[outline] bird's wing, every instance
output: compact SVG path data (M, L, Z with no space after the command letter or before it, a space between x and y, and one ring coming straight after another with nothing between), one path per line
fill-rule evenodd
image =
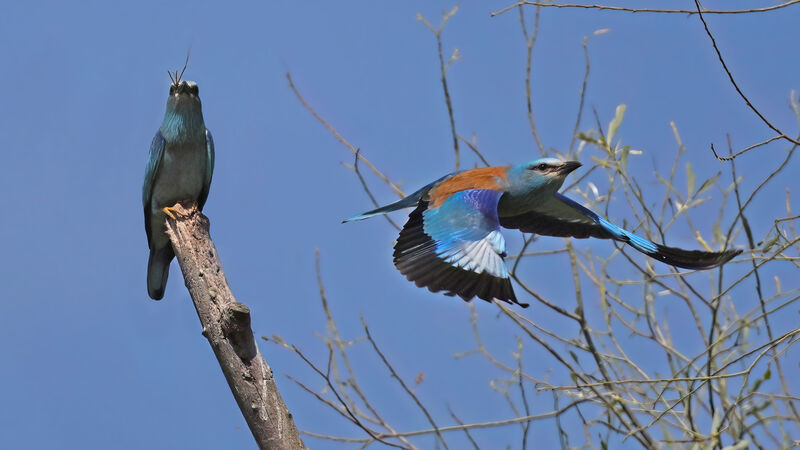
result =
M150 207L153 191L153 185L157 175L158 169L163 158L165 141L159 129L154 137L150 147L143 186L142 199L143 203L145 227L148 239L148 245L150 242Z
M706 269L721 265L741 253L741 250L729 250L721 252L709 252L694 250L686 250L660 245L625 230L611 223L585 207L557 192L550 200L532 206L528 211L513 215L504 215L502 205L498 211L500 225L507 228L516 228L522 231L552 236L584 238L591 237L608 238L629 244L638 251L667 264L688 269Z
M458 295L467 301L475 296L488 301L495 299L518 304L512 288L503 258L505 254L505 241L500 233L497 215L497 205L502 192L490 189L469 189L454 193L436 207L429 208L430 199L423 196L405 224L394 248L394 262L397 268L411 281L434 292L444 291L446 295Z
M545 202L539 202L530 205L526 211L505 212L503 199L499 202L498 212L500 225L506 228L520 229L520 231L550 236L582 238L594 237L599 238L612 238L613 236L595 220L583 211L588 211L595 216L595 214L559 193Z
M453 175L452 173L451 173L423 187L415 192L396 202L368 211L356 216L343 220L343 223L354 221L357 221L384 214L402 209L416 206L424 195L434 186Z
M212 135L207 128L205 132L206 142L206 148L207 158L206 171L204 175L203 187L198 200L198 206L201 211L207 199L209 192L213 174L215 159L215 155L214 144Z

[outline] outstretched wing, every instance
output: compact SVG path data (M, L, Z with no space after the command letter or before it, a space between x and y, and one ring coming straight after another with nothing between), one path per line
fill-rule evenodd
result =
M148 245L150 242L150 207L153 191L153 185L164 153L165 141L159 129L153 139L149 151L143 187L142 198L144 213L145 228L148 239Z
M518 304L510 282L503 258L505 254L505 242L499 230L497 207L502 192L490 189L470 189L454 193L437 207L429 209L429 202L424 196L420 199L416 208L410 215L395 245L394 262L399 271L420 287L426 287L433 292L443 291L448 296L458 295L465 300L477 297L489 301L495 299Z
M515 212L511 215L505 212L503 199L499 202L498 212L500 225L506 228L511 228L526 232L549 236L583 238L593 237L600 238L612 238L611 234L599 224L580 210L573 207L576 203L561 194L557 193L547 201L531 204L528 210L520 213Z
M686 250L660 245L625 230L609 222L592 211L557 192L550 200L532 206L525 212L505 215L501 201L498 211L500 225L507 228L516 228L522 231L552 236L583 238L591 237L612 239L629 244L637 250L655 259L674 266L690 269L709 269L725 263L742 252L739 250L729 250L721 252L709 252L694 250Z
M206 142L206 151L207 155L206 171L204 175L203 187L198 200L198 208L202 211L204 205L207 199L209 192L213 174L215 158L214 144L212 135L207 128L205 132Z

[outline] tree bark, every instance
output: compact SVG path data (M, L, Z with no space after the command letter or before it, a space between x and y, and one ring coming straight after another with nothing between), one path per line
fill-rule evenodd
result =
M167 218L167 232L180 265L186 284L195 306L203 329L202 333L208 340L241 411L260 449L306 449L291 416L275 384L272 371L261 356L250 326L250 311L247 306L236 301L229 286L209 233L209 220L199 211L190 212L176 205L176 209L181 210L186 214L175 219Z

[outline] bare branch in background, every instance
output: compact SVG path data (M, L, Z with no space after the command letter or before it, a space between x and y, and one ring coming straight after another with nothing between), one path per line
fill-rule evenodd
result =
M541 141L536 128L535 124L532 104L531 71L534 46L538 35L540 15L540 7L536 8L532 33L529 34L524 15L524 10L520 5L519 12L520 22L527 48L527 53L525 79L526 102L528 119L532 134L542 156L546 156L546 150Z
M368 160L364 157L362 152L351 144L343 137L323 118L312 107L302 96L294 84L290 73L286 73L286 77L289 83L289 86L303 106L341 143L347 147L351 152L363 162L400 197L405 197L404 192L392 182Z
M583 46L585 62L585 70L579 97L579 103L575 122L568 149L568 154L572 154L576 140L578 137L579 128L581 123L586 93L590 71L590 60L588 48L588 36L584 36L583 41Z
M698 15L704 27L706 33L710 39L717 56L731 83L740 97L744 100L747 105L766 125L778 134L778 138L782 138L796 145L800 145L800 142L788 136L771 123L750 101L741 90L736 82L723 57L716 43L716 41L708 26L703 15L702 9L698 0L694 0L697 10ZM743 151L737 153L737 155L745 151L764 144L769 141L749 147ZM732 154L728 158L732 160L735 156Z
M445 449L449 448L446 442L443 438L434 420L426 408L424 407L419 399L396 372L395 370L381 351L372 336L366 323L362 317L361 319L363 328L367 338L375 352L390 372L393 378L395 378L409 396L413 399L415 403L425 416L428 421L432 426L439 441L443 445Z
M763 141L745 148L735 153L736 154L732 153L728 156L719 156L712 142L710 146L712 152L717 160L722 161L731 161L742 154L746 152L759 147L767 144L776 140L784 138L781 134L778 136L774 136Z
M425 25L435 36L437 43L438 55L440 66L440 80L442 84L445 101L448 112L455 158L455 171L460 170L460 155L458 139L458 135L456 131L453 109L446 76L451 64L461 58L457 47L451 56L445 61L443 54L442 43L442 33L446 24L458 10L458 5L449 11L443 13L443 18L438 28L434 28L421 14L417 13L417 19Z
M477 137L473 134L471 142L462 136L459 135L458 138L463 142L476 154L483 164L487 167L492 166L490 164L479 150L477 146Z
M376 208L380 207L380 203L376 199L359 169L359 161L360 149L357 149L354 157L354 161L352 165L345 164L343 163L344 166L354 171L358 178L365 192L373 204ZM389 215L382 215L393 227L399 231L400 227L393 221Z
M511 10L524 5L542 7L567 8L592 9L607 11L627 12L636 13L661 13L684 14L688 15L697 14L697 10L677 9L639 8L631 8L607 5L589 4L573 4L526 1L520 1L491 14L492 17L502 14ZM800 3L800 0L791 0L780 4L767 7L747 9L731 10L709 10L703 9L701 13L708 14L747 14L765 12L777 10L785 7Z

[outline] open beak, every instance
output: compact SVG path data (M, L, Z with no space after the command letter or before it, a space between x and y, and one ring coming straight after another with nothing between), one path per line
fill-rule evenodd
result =
M566 175L570 173L582 165L580 162L576 161L567 161L562 164L558 170L560 174Z

